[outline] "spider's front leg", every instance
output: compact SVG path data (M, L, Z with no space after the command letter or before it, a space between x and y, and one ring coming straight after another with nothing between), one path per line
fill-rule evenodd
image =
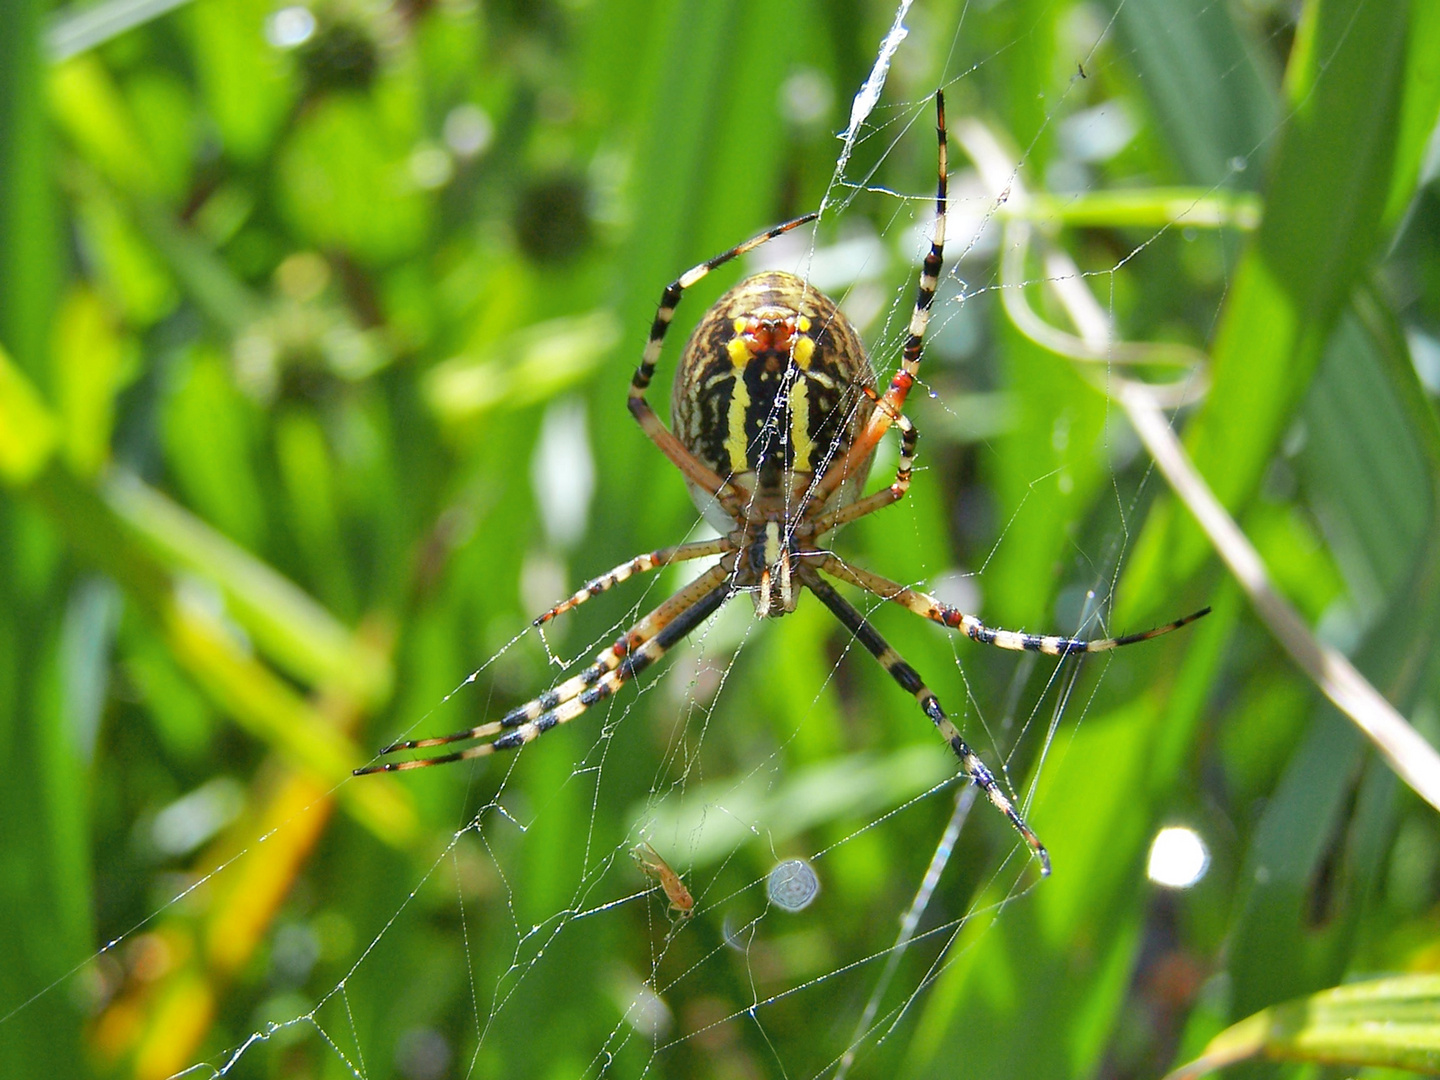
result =
M1011 651L1027 651L1058 656L1107 651L1170 633L1209 614L1211 609L1207 607L1184 617L1151 629L1122 636L1093 639L1072 638L1059 635L1042 635L987 626L977 617L923 592L898 583L830 555L819 562L819 568L880 598L900 605L916 614L951 628L960 630L973 640Z
M902 432L899 460L895 478L891 485L851 504L821 515L815 519L813 536L818 537L840 526L893 504L902 499L909 490L919 433L905 414L897 413L891 422ZM866 394L877 401L877 407L884 407L873 391L866 387Z
M935 214L931 246L923 261L921 275L900 367L895 373L885 393L879 396L867 427L858 435L844 454L830 465L814 488L821 501L829 498L838 487L866 461L890 426L899 423L908 394L918 376L931 309L939 287L946 230L948 191L948 152L943 92L936 91L936 127L938 139L938 170Z
M628 401L629 409L646 434L683 474L698 488L716 497L731 516L737 516L749 494L702 463L659 418L647 401L645 394L653 378L666 335L683 293L718 267L772 239L818 218L818 212L813 212L772 228L692 268L665 288L656 313L642 359L632 379Z
M989 800L1009 821L1035 853L1039 861L1042 875L1050 875L1051 867L1048 852L1001 788L994 775L967 743L918 674L874 629L857 610L842 597L807 564L803 563L797 568L801 580L877 660L900 686L911 693L955 754L973 782L983 790Z

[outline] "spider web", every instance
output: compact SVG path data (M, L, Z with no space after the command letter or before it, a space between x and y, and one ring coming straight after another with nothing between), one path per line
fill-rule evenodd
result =
M492 1074L533 1027L535 1075L584 1077L715 1073L796 1077L874 1075L902 1066L940 988L980 956L1001 927L1046 889L1009 826L976 798L911 701L806 598L796 615L762 627L741 596L672 653L664 667L541 742L474 770L453 831L423 860L374 869L351 842L329 855L377 877L375 924L292 931L271 949L280 967L325 953L343 974L317 996L299 979L257 1005L249 1035L196 1061L179 1075L483 1076ZM1008 299L1033 306L1051 323L1119 322L1124 271L1167 244L1168 224L1085 271L1038 239L1023 254L1011 225L1024 193L1043 194L1066 177L1031 175L1029 153L1042 138L1076 139L1070 163L1078 169L1125 145L1103 103L1081 110L1095 64L1123 64L1111 18L1083 8L1071 33L1075 75L1043 85L1039 124L1021 147L968 110L964 89L980 67L1005 65L1026 47L1024 34L962 71L952 58L979 12L967 6L943 29L900 3L866 82L855 93L818 232L802 231L759 250L746 268L797 268L852 313L883 382L896 363L913 303L919 256L932 225L933 108L910 50L918 37L948 39L937 80L951 96L951 206L945 270L912 407L922 439L914 489L904 502L841 533L836 551L1009 627L993 585L1021 572L1025 539L1036 529L1062 535L1051 560L1061 584L1037 587L1042 609L1009 608L1052 632L1103 637L1123 558L1150 479L1126 429L1104 410L1090 437L1105 465L1083 480L1067 465L1016 464L1025 491L1002 508L941 484L961 481L979 451L1003 445L1015 403L982 367L983 321ZM1029 655L989 654L868 597L860 608L920 670L1024 814L1044 811L1044 778L1103 699L1108 661L1063 664ZM488 715L509 666L569 673L697 571L677 566L617 588L545 632L522 631L397 737L446 732ZM545 423L534 465L537 492L581 479L545 512L553 547L562 551L583 532L590 452L574 403L560 403ZM301 805L90 958L94 969L202 891L219 888L305 823L313 805ZM637 870L630 852L648 841L684 880L695 901L690 920L668 920L665 893ZM523 588L539 610L578 584L559 559L536 554L527 560ZM767 893L773 867L797 858L815 872L821 892L794 912ZM783 719L763 740L736 715L761 707L769 679L782 679ZM410 773L418 799L446 800L448 778ZM887 437L872 471L872 486L895 470L895 438ZM1082 420L1060 415L1051 426L1052 448L1062 449ZM1095 302L1066 308L1060 296L1078 282ZM655 537L655 546L707 536L698 514L688 535ZM955 562L949 536L968 538L969 561ZM1059 374L1104 383L1115 373L1106 362L1087 375ZM687 299L678 321L691 326L704 303ZM1108 493L1067 502L1077 482ZM1085 874L1057 848L1057 874ZM426 991L387 1002L387 984ZM841 937L832 928L869 922L871 932ZM607 569L573 559L580 577ZM855 738L855 724L890 732Z

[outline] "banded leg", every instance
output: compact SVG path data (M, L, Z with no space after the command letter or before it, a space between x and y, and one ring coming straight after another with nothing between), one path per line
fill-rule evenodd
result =
M901 415L909 392L917 377L932 305L938 288L946 230L948 177L948 155L943 91L936 91L938 149L938 174L934 231L930 249L923 261L922 272L901 363L884 395L880 396L867 426L852 443L846 454L830 465L815 487L817 497L823 502L866 461L886 431Z
M524 745L551 728L576 718L592 705L612 695L624 683L659 659L675 642L683 638L734 594L733 570L722 565L714 567L649 613L605 650L585 670L494 721L447 735L398 742L384 748L381 755L497 736L491 741L456 752L425 759L373 764L354 770L354 775L408 770L474 758Z
M910 485L918 433L911 421L903 414L898 414L893 422L902 432L900 455L895 479L889 487L817 518L814 523L814 536L818 537L842 525L893 504L904 497Z
M630 411L647 435L684 475L700 488L716 496L727 510L739 512L750 493L714 472L699 461L661 421L644 396L653 378L666 335L683 292L718 267L774 238L816 219L819 212L813 212L772 228L694 267L667 286L663 293L641 361L632 379L628 403Z
M1041 635L989 627L976 617L944 603L924 592L904 586L867 570L849 565L832 555L827 555L819 564L819 569L859 587L882 599L896 603L919 615L948 627L959 629L973 640L1012 651L1029 651L1058 656L1106 651L1147 640L1176 630L1210 613L1209 606L1187 616L1142 632L1102 639L1079 639L1053 635Z
M734 549L734 544L726 536L713 539L659 549L636 557L591 580L573 595L533 620L532 625L539 626L576 607L593 597L627 580L636 573L644 573L670 564L724 553Z
M991 771L967 744L936 698L917 673L874 629L861 614L810 568L802 563L798 571L802 581L877 660L900 686L912 694L955 754L973 782L983 790L989 800L1010 822L1038 857L1042 875L1050 875L1051 869L1048 852L1005 794Z

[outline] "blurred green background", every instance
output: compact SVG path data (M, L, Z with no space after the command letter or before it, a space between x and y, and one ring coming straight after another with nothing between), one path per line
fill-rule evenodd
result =
M1040 885L1006 823L982 804L968 819L909 948L881 987L888 952L956 805L952 762L914 705L815 603L762 627L741 599L654 675L514 758L354 781L347 774L394 737L464 728L538 693L684 579L666 570L516 639L536 613L624 557L697 535L684 484L626 414L624 394L662 286L689 265L829 199L815 256L888 373L904 332L934 172L931 93L944 86L953 128L979 120L1015 155L1037 233L1072 255L1121 338L1209 349L1208 396L1176 419L1195 457L1303 615L1435 741L1440 607L1440 195L1429 154L1440 94L1440 8L1428 3L1005 0L916 4L881 98L835 187L836 138L896 12L871 0L558 0L548 3L194 0L173 10L120 0L81 9L10 0L0 14L0 909L0 1073L6 1076L392 1077L831 1076L848 1049L854 1076L1154 1077L1257 1008L1367 974L1440 968L1440 829L1275 646L1149 466L1102 383L1020 333L1001 311L996 204L953 139L950 260L914 412L922 465L907 501L846 529L836 547L868 568L965 598L997 626L1132 631L1212 603L1214 615L1184 632L1074 668L960 642L896 608L873 614L1028 807L1057 871ZM1190 826L1209 848L1208 874L1183 892L1147 880L1147 851L1160 826ZM643 835L687 879L698 913L674 935L627 852ZM823 892L800 914L766 906L764 875L791 855L811 858ZM676 337L744 270L726 268L686 295ZM1038 313L1064 326L1037 257L1022 291ZM1184 207L1264 207L1206 225ZM666 403L674 342L651 401Z

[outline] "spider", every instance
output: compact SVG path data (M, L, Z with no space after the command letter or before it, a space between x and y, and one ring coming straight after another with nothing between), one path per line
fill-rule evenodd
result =
M1034 851L1043 875L1051 872L1048 853L990 771L965 740L919 675L826 579L826 574L992 646L1062 656L1113 649L1171 632L1208 613L1210 608L1141 633L1091 640L996 629L932 596L842 561L818 543L830 531L903 499L910 485L918 432L902 411L918 372L942 262L947 204L947 146L943 93L937 92L938 176L933 240L923 266L901 363L883 394L856 330L832 301L792 274L773 270L749 277L727 292L706 312L684 348L672 397L672 432L645 398L681 294L718 267L818 217L818 211L774 227L685 272L665 289L629 392L628 407L646 434L682 473L698 509L722 536L651 551L611 569L533 621L537 627L633 576L685 560L719 556L718 562L629 628L584 670L491 722L447 735L393 743L381 755L483 739L469 748L424 759L375 763L355 771L356 775L427 767L517 748L581 714L645 670L738 593L751 593L757 617L780 617L794 610L802 589L808 589L918 703L970 776ZM890 486L861 497L876 446L892 425L901 431L898 469Z

